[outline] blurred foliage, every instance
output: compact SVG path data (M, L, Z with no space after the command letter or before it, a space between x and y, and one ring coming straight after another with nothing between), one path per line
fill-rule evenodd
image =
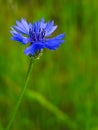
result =
M72 130L98 130L98 35L98 2L95 0L31 0L0 0L0 31L1 29L0 38L0 130L6 127L8 121L18 97L25 78L26 73L28 66L29 58L24 55L23 51L25 47L19 43L10 40L10 35L9 31L11 26L18 20L22 17L26 18L27 20L33 22L40 19L44 17L46 21L54 19L55 23L58 27L57 31L53 35L61 33L66 32L66 42L59 49L55 51L51 51L45 50L43 55L40 59L34 66L27 90L22 101L13 124L11 130ZM72 125L73 122L77 126Z

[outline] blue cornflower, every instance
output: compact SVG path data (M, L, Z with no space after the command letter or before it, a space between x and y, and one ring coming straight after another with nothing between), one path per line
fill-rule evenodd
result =
M61 39L64 38L65 34L61 34L53 38L46 38L49 36L56 30L57 26L54 26L54 21L50 22L46 22L45 24L44 19L40 19L42 20L36 22L32 24L31 23L27 23L27 21L26 20L22 18L21 21L16 21L17 26L12 26L10 31L12 35L11 39L14 40L15 40L22 43L23 44L25 44L30 43L28 47L24 50L24 52L26 55L30 55L34 56L37 52L39 53L45 48L47 48L51 50L54 50L58 48L60 44L61 44L65 41Z

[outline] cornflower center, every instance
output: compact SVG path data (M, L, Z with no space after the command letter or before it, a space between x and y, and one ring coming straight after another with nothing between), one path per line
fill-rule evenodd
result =
M43 41L45 37L45 29L41 28L38 30L35 29L37 28L31 29L30 27L29 31L29 35L32 40L32 42L39 41Z

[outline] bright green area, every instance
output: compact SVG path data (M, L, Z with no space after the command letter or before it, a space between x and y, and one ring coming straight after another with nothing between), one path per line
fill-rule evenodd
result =
M98 130L98 4L97 0L0 0L0 130L4 130L7 124L17 100L24 82L27 70L29 63L29 58L24 55L23 51L26 46L22 46L20 43L10 40L10 35L9 31L11 26L18 20L22 17L26 18L28 22L29 21L33 22L40 19L44 17L46 21L54 19L55 22L58 26L58 28L53 35L54 36L60 33L66 32L66 42L60 46L58 50L54 51L44 50L43 56L34 65L27 89L24 96L12 126L10 130Z

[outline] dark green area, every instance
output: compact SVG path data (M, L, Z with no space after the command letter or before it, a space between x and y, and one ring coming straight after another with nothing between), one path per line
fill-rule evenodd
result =
M25 92L25 94L18 111L13 124L10 130L98 130L98 4L97 0L0 0L0 130L3 130L6 126L13 110L15 104L19 95L21 88L23 85L29 62L29 58L23 54L24 47L20 43L10 40L11 35L9 31L11 26L15 23L16 20L20 20L21 17L23 17L28 21L35 22L33 21L39 20L44 17L46 21L54 19L55 22L58 26L58 28L53 35L54 36L61 33L66 32L66 42L60 46L59 50L53 51L45 50L42 57L36 62L33 68L31 76L29 81L28 88Z

